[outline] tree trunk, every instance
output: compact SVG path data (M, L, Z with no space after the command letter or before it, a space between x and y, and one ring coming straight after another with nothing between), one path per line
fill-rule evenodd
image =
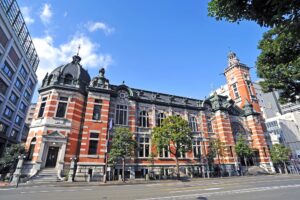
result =
M221 177L221 173L220 162L220 156L217 152L218 162L218 176Z
M122 162L123 160L122 167L122 174L123 182L125 182L125 158L123 158Z
M287 162L283 161L284 166L285 174L288 174L288 170L286 164L286 163Z
M247 159L244 155L244 160L246 168L246 171L248 171L248 168Z
M177 178L179 181L180 177L179 166L178 157L177 156L175 157L176 161L176 168Z

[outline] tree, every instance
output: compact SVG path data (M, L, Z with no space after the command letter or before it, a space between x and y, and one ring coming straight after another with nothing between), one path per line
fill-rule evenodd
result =
M168 149L169 152L175 157L177 178L178 179L180 178L178 157L179 158L181 154L184 154L192 149L192 133L190 128L188 122L179 116L170 116L163 120L161 127L156 127L153 129L152 142L156 147L158 151L162 151L164 149Z
M212 141L210 143L210 148L214 155L217 156L218 162L218 176L221 176L220 167L221 161L220 157L223 157L225 148L225 143L223 142L218 138L216 139L212 139Z
M264 79L260 83L264 92L269 92L275 89L281 91L280 100L282 103L289 102L294 102L299 100L300 86L300 0L270 0L266 1L250 0L211 0L208 5L209 16L215 17L218 20L225 20L238 23L243 20L253 21L262 26L270 28L264 35L258 46L261 51L256 64L258 76Z
M125 173L126 157L130 157L130 156L134 155L134 149L136 145L136 143L134 139L133 138L133 134L128 130L130 129L122 127L118 127L114 129L114 135L112 141L111 149L109 153L109 162L111 163L115 163L119 161L120 160L122 160L122 176L124 182L125 180Z
M287 168L286 163L289 159L289 154L290 156L291 151L290 149L281 144L277 144L273 145L270 151L272 161L276 164L282 163L284 166L285 172L288 173L288 172Z
M237 140L235 147L235 150L238 156L243 159L246 166L246 170L248 170L247 159L253 155L253 151L252 150L248 145L244 137L240 135Z
M7 172L13 173L16 167L18 160L18 156L25 153L25 149L23 145L19 144L14 144L9 147L7 147L3 155L0 159L0 174L4 174L9 173Z

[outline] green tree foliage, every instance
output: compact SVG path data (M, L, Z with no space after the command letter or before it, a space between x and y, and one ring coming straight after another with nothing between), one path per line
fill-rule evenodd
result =
M178 157L179 158L182 152L182 154L183 154L191 150L192 146L192 133L190 128L188 122L179 116L170 116L163 120L162 125L161 127L155 127L153 131L152 139L152 143L156 146L157 150L160 151L164 148L169 150L170 154L171 154L175 157L176 163L176 171L178 180L180 178Z
M4 153L0 159L0 174L5 174L9 172L12 173L14 172L18 161L18 156L25 153L25 149L23 145L19 144L14 144L4 150Z
M244 159L244 161L247 169L248 166L247 163L247 159L251 157L253 155L253 151L252 150L248 145L244 137L240 135L237 140L235 147L235 150L237 154L240 158Z
M218 138L214 139L213 138L210 142L210 149L211 155L208 156L213 156L214 154L216 158L217 156L218 162L218 176L222 176L221 175L220 169L221 159L224 155L225 147L225 143L223 142Z
M294 102L299 100L300 86L300 0L271 0L265 1L261 0L211 0L208 5L209 15L216 18L218 20L226 20L230 22L238 22L245 20L253 21L262 26L270 28L264 35L258 46L261 51L256 64L258 76L265 80L260 83L264 92L268 92L277 89L281 91L280 99L282 103L289 102Z
M274 144L270 150L271 158L274 164L278 164L282 163L284 166L286 172L287 174L287 168L286 163L289 159L289 154L290 156L291 151L290 149L281 144Z
M122 127L118 127L114 129L114 133L112 141L111 149L109 153L109 162L113 164L117 163L120 160L122 160L122 173L123 181L125 181L125 173L126 157L130 157L130 156L134 155L134 149L136 145L136 143L134 139L133 138L133 134L128 130L130 129Z

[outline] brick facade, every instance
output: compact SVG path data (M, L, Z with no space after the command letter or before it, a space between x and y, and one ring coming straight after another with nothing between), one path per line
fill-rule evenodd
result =
M206 161L206 155L208 151L211 138L218 138L226 145L221 159L215 159L215 163L221 164L224 171L234 174L238 165L238 160L234 148L237 135L242 134L249 139L252 148L258 152L255 164L260 165L266 168L271 167L269 155L265 140L254 90L250 94L245 79L251 83L249 76L249 69L245 66L231 65L224 71L229 85L235 80L239 95L238 102L229 101L226 97L215 94L206 99L201 100L131 88L123 84L113 86L105 76L104 68L99 71L99 75L90 80L88 75L79 64L80 58L75 56L73 62L58 68L44 79L32 124L26 144L28 151L33 151L31 160L27 162L27 171L33 173L50 165L63 172L67 170L72 158L76 158L77 167L75 179L80 180L86 180L90 172L94 180L102 179L105 168L106 157L113 134L112 127L124 126L129 128L133 133L138 145L135 156L127 158L126 177L131 178L143 177L151 171L157 176L166 176L174 174L175 160L171 154L164 153L160 156L151 142L151 131L164 116L179 115L191 123L195 123L193 133L194 141L193 150L183 155L179 160L181 173L199 175L205 173ZM48 151L55 155L54 147L58 147L56 163L52 163ZM59 102L65 105L66 110L64 117L60 116L62 108ZM195 152L199 146L201 157L196 156ZM115 171L118 175L121 165L117 165ZM78 72L85 74L71 73L74 68ZM234 96L236 91L231 90L230 95ZM43 117L40 112L44 105ZM73 81L69 81L70 73Z

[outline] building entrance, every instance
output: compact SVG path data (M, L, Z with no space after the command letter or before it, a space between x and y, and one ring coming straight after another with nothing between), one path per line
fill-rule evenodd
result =
M55 167L56 165L57 159L59 148L60 147L49 147L48 154L47 153L47 158L45 167Z

